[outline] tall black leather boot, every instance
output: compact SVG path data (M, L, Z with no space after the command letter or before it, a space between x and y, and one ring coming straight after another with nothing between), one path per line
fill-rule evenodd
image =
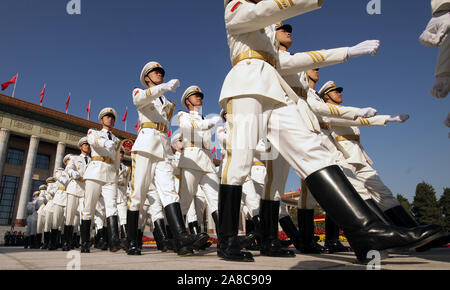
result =
M90 238L91 224L91 220L82 220L81 223L80 227L81 247L81 253L90 253Z
M351 251L351 249L347 247L344 246L339 240L339 234L340 230L338 224L334 223L330 216L326 213L325 220L325 241L324 245L326 249L327 253L343 252L347 252Z
M249 246L245 247L248 250L255 250L259 251L260 249L259 245L258 245L256 240L257 236L255 225L254 221L251 219L246 219L246 236L252 235L254 238L252 242Z
M415 219L405 210L403 206L399 205L385 211L385 213L390 219L394 225L402 227L411 228L418 227L419 225ZM432 248L444 246L450 242L450 235L446 235L431 242L415 249L418 252L423 252L428 250Z
M154 234L158 237L157 242L158 249L162 251L162 252L166 252L169 248L169 240L166 232L166 228L164 219L159 219L154 222Z
M50 235L50 244L48 250L53 251L58 249L57 241L58 235L58 230L56 229L52 229Z
M188 223L189 230L191 234L195 234L196 235L202 233L200 225L199 226L198 221L193 221L195 222ZM198 249L200 250L206 250L206 248L209 248L212 244L212 243L208 241L208 242L203 245L203 246Z
M257 243L258 248L259 251L262 243L262 233L261 226L260 215L256 215L254 216L253 216L252 220L254 224L255 228L255 234L256 238L255 239Z
M366 255L371 250L405 250L417 248L434 240L443 236L442 228L438 226L431 226L424 228L419 228L407 229L386 225L367 205L362 199L337 165L326 167L311 174L305 179L307 185L316 200L337 224L342 227L347 238L359 261L366 261Z
M143 236L143 231L139 229L138 228L137 242L138 248L141 252L142 251L143 245L143 240L142 242Z
M106 223L107 221L107 239L109 246L109 248L110 252L116 252L120 250L121 248L119 235L118 222L118 216L114 215L116 216L111 216L107 218Z
M390 225L394 225L394 224L390 218L381 210L375 201L376 200L371 199L368 199L364 201L366 202L366 203L369 207L385 224Z
M185 225L181 210L180 204L177 202L167 205L164 209L166 217L173 235L176 241L176 246L178 255L184 255L190 253L192 253L194 249L198 250L208 242L209 237L206 233L202 233L194 235L188 235Z
M139 215L139 211L127 211L127 221L128 243L128 247L127 254L130 255L141 255L141 252L138 247L138 227Z
M103 227L97 230L96 238L97 240L95 247L104 251L108 250L107 235L107 228Z
M44 242L42 246L42 249L48 249L50 242L50 232L44 232Z
M300 251L300 233L296 226L295 225L291 217L289 215L279 219L279 222L283 230L292 242L296 248L296 249Z
M278 257L295 257L295 253L293 251L283 248L282 247L278 238L278 231L279 211L280 203L279 201L265 200L262 199L260 203L260 212L262 235L262 243L260 251L261 255L265 256Z
M166 232L169 243L168 244L168 250L174 251L175 253L177 252L176 247L176 242L172 234L172 232L169 225L167 223L166 226L165 232Z
M242 192L242 186L220 184L219 195L219 200L218 204L219 208L218 223L218 241L217 252L218 256L226 260L249 262L254 262L253 255L249 252L241 251L241 248L238 237L239 223L240 207Z
M39 249L41 247L42 239L42 233L38 233L40 234L36 234L35 244L34 247L35 249Z
M127 229L127 225L125 224L120 226L120 231L121 237L120 235L121 244L121 248L126 251L127 251L127 242L128 236Z
M64 242L62 248L63 251L68 251L72 249L73 231L73 226L66 226L65 224L64 229L64 238L65 236Z
M314 209L298 209L297 214L299 227L300 237L299 251L302 253L311 254L319 254L324 252L325 248L318 244L314 238Z
M25 236L24 239L24 249L25 249L29 248L30 244L30 236Z

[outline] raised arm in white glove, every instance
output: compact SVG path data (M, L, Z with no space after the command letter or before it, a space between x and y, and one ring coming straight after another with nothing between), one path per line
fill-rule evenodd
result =
M430 92L431 95L437 98L445 98L448 94L450 90L450 77L448 76L437 76L435 80L433 87Z
M180 81L177 79L173 79L169 81L169 82L161 84L161 86L163 90L168 91L175 92L176 90L180 85Z
M424 46L439 46L444 38L447 34L450 28L450 12L448 11L443 13L440 13L432 17L427 26L424 32L420 35L419 40Z
M398 122L402 123L409 119L409 114L401 114L397 115L392 115L385 121L390 122Z
M380 45L380 41L378 40L367 40L365 41L360 43L352 47L348 47L348 58L353 58L368 54L375 56L377 55L377 50L379 49Z
M358 117L368 118L376 116L377 112L377 110L373 108L369 107L365 108L363 108L359 110L356 114L357 118Z
M207 120L209 122L209 126L212 127L216 126L222 123L222 118L219 116L215 116Z
M108 150L112 150L110 149L114 148L115 143L113 142L115 141L110 140L106 140L104 144L106 149Z

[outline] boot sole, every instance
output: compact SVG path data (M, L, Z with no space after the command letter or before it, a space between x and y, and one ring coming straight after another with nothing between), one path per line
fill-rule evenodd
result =
M194 250L200 250L201 247L205 246L209 239L209 236L206 236L201 239L194 242L192 246Z
M420 241L407 246L389 249L386 250L390 253L401 253L408 252L425 245L437 239L445 236L447 234L441 231L426 238Z

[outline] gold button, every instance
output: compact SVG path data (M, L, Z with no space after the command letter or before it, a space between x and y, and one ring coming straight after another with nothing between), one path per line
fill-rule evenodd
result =
M251 61L247 61L247 63L246 61L247 65L251 64Z

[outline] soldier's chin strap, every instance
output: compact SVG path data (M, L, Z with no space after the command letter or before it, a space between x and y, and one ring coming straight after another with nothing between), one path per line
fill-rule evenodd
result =
M325 94L336 104L338 104L340 103L336 101L328 94L330 93Z

